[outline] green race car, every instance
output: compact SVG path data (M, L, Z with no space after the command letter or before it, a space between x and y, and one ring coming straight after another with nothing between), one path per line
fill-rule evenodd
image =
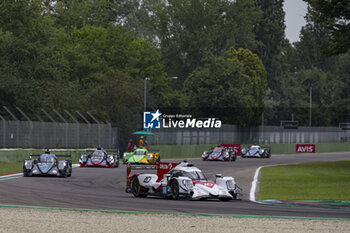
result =
M123 155L123 163L134 163L151 164L155 164L155 162L159 162L160 160L160 153L158 152L152 153L154 152L149 152L147 149L143 148L139 148L132 152L125 152Z

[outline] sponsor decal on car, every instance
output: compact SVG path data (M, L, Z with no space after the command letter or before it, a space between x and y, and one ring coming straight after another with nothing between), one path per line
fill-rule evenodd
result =
M296 144L296 153L315 153L316 151L316 149L315 144Z

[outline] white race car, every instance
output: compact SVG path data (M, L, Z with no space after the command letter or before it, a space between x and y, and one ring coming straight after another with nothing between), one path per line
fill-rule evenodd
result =
M237 186L234 177L224 177L220 174L216 174L216 180L212 181L207 179L201 170L186 162L179 163L157 162L156 165L135 165L128 163L127 166L127 185L126 192L132 193L136 197L145 197L148 195L153 195L169 197L174 199L178 199L181 197L186 197L193 200L213 199L226 200L238 199L242 190ZM130 174L132 169L157 169L157 174L146 174L140 173Z

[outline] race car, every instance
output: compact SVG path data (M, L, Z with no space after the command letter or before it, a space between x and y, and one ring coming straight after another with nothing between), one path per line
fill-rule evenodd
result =
M204 151L202 155L202 159L206 161L235 161L236 159L236 151L227 149L226 148L221 146L218 146L213 149L209 151Z
M243 148L241 151L241 156L242 158L247 157L251 157L266 158L270 158L271 156L271 152L270 148L262 148L258 145L255 144L248 148Z
M90 151L90 153L86 153L82 154L79 160L80 167L118 167L119 165L119 158L117 154L107 154L107 152L101 148L100 147L93 151Z
M134 163L151 164L155 164L155 163L160 161L160 153L158 152L149 152L147 149L143 148L137 148L135 151L131 152L125 152L123 155L123 163Z
M30 158L24 160L23 167L23 177L36 176L58 176L67 177L71 176L72 172L72 161L67 159L59 160L58 161L58 157L71 157L71 155L57 155L53 154L49 151L47 151L43 154L39 155L30 155ZM38 157L38 159L34 159L31 157Z
M163 196L168 198L172 198L176 200L183 197L193 200L218 199L223 201L237 199L241 196L241 189L237 186L234 177L224 177L220 174L216 174L216 180L212 181L207 179L201 170L186 162L177 163L163 162L158 162L154 165L147 165L127 164L127 185L126 192L131 193L136 197L145 197L148 195ZM158 173L154 174L145 174L141 173L131 174L131 169L143 170L156 169Z

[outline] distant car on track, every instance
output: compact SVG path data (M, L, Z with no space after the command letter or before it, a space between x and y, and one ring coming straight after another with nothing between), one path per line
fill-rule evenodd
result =
M235 161L236 159L236 151L227 149L227 148L220 146L218 146L213 149L208 151L204 151L202 155L202 159L206 161Z
M114 154L109 154L104 150L101 148L97 148L96 150L92 151L89 152L91 153L86 153L82 154L79 160L80 167L118 167L119 165L119 158L117 154L113 153Z
M32 176L59 176L66 177L71 176L72 172L72 161L66 159L62 160L58 160L58 157L71 157L71 155L57 155L53 154L49 151L47 151L43 154L39 155L31 155L30 158L24 160L23 167L23 174L25 177ZM34 159L31 157L38 157L38 159Z
M243 148L241 151L241 156L242 158L247 157L267 158L269 158L271 157L271 152L270 148L263 148L258 145L252 145L251 147L247 148Z
M185 197L193 200L216 199L223 200L221 201L236 199L241 195L241 189L237 186L234 177L224 177L220 174L216 174L216 180L212 181L207 179L201 170L186 162L177 163L159 162L154 165L138 165L127 163L127 185L126 192L132 193L136 197L145 197L148 195L162 196L175 199L179 199L181 197ZM145 174L141 173L131 174L132 169L142 170L143 169L157 169L157 174Z
M123 155L123 163L131 163L150 164L155 164L155 163L160 161L160 153L158 152L151 152L149 151L145 148L138 148L134 151L130 152L125 152Z

